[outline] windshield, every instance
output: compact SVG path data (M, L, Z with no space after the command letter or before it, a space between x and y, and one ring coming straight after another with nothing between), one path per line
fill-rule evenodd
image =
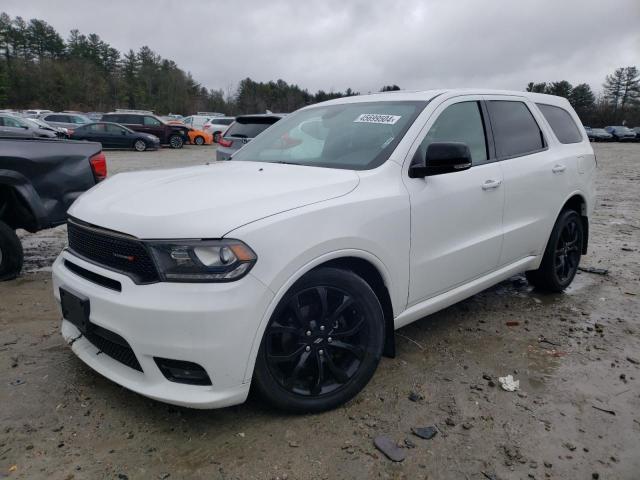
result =
M322 167L361 170L372 169L385 162L402 137L427 103L423 101L386 101L386 102L352 103L316 107L299 111L281 120L236 153L231 159L242 161L278 162Z
M50 129L51 127L47 124L37 119L29 118L24 118L23 120L29 124L36 128L41 128Z

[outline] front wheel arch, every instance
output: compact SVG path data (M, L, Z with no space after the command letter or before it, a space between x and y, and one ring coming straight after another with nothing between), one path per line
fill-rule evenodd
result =
M345 249L328 252L303 265L278 288L264 313L256 330L244 375L244 382L251 381L260 344L268 323L279 302L294 284L301 278L312 270L328 264L340 265L344 268L355 268L356 263L361 269L366 264L369 272L375 272L376 276L380 279L380 283L375 287L371 286L371 282L365 278L378 297L383 309L385 320L385 341L383 355L392 359L395 355L395 337L394 306L391 294L393 290L392 277L386 267L379 258L365 250L353 249ZM387 295L378 295L380 285L383 285Z

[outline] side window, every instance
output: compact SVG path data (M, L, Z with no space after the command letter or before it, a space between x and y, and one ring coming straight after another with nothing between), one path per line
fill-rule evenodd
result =
M5 117L4 120L4 126L8 127L12 127L17 128L21 127L21 123L18 121L10 117Z
M123 134L124 130L123 128L117 125L109 124L102 124L108 133L113 134L119 135Z
M152 117L146 116L144 118L144 125L147 126L156 126L160 125L160 121Z
M423 159L428 147L431 143L444 142L459 142L464 143L468 146L471 153L473 166L486 163L488 158L484 125L479 103L475 101L468 101L454 104L448 107L441 113L432 126L419 147L420 154Z
M530 154L544 149L546 145L541 131L536 121L525 103L517 101L493 100L487 102L496 148L496 152L499 159L510 158Z
M574 121L571 116L567 111L560 107L543 104L536 104L551 127L554 133L560 142L564 144L578 143L582 141L582 137Z

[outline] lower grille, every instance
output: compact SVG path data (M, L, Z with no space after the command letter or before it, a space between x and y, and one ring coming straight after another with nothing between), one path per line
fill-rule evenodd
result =
M86 224L70 218L67 225L69 248L71 252L88 261L131 277L135 282L141 284L159 282L158 272L152 259L143 242L133 237Z
M91 324L89 331L85 336L90 343L100 350L100 352L131 368L141 372L143 371L133 351L124 338L117 334L94 324Z

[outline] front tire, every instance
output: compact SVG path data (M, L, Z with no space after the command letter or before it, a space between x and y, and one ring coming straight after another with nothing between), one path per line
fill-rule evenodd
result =
M139 139L135 141L133 146L136 151L140 152L144 152L147 148L146 142L144 140L140 139Z
M575 210L564 210L557 219L548 242L540 267L534 271L525 272L529 282L537 288L552 292L561 292L570 285L576 275L582 252L584 238L582 218Z
M384 337L384 316L379 300L369 285L353 272L334 268L319 268L308 273L293 285L277 306L266 328L259 351L254 372L254 385L264 398L277 408L295 412L318 412L334 408L346 402L362 390L375 372L383 351Z
M203 137L202 136L198 136L194 139L194 143L199 146L200 146L204 145L205 141Z
M23 251L21 243L14 230L0 220L0 281L10 280L16 278L22 269L23 261Z
M172 135L169 139L169 145L174 149L179 149L183 147L184 143L184 141L182 137L178 135Z

